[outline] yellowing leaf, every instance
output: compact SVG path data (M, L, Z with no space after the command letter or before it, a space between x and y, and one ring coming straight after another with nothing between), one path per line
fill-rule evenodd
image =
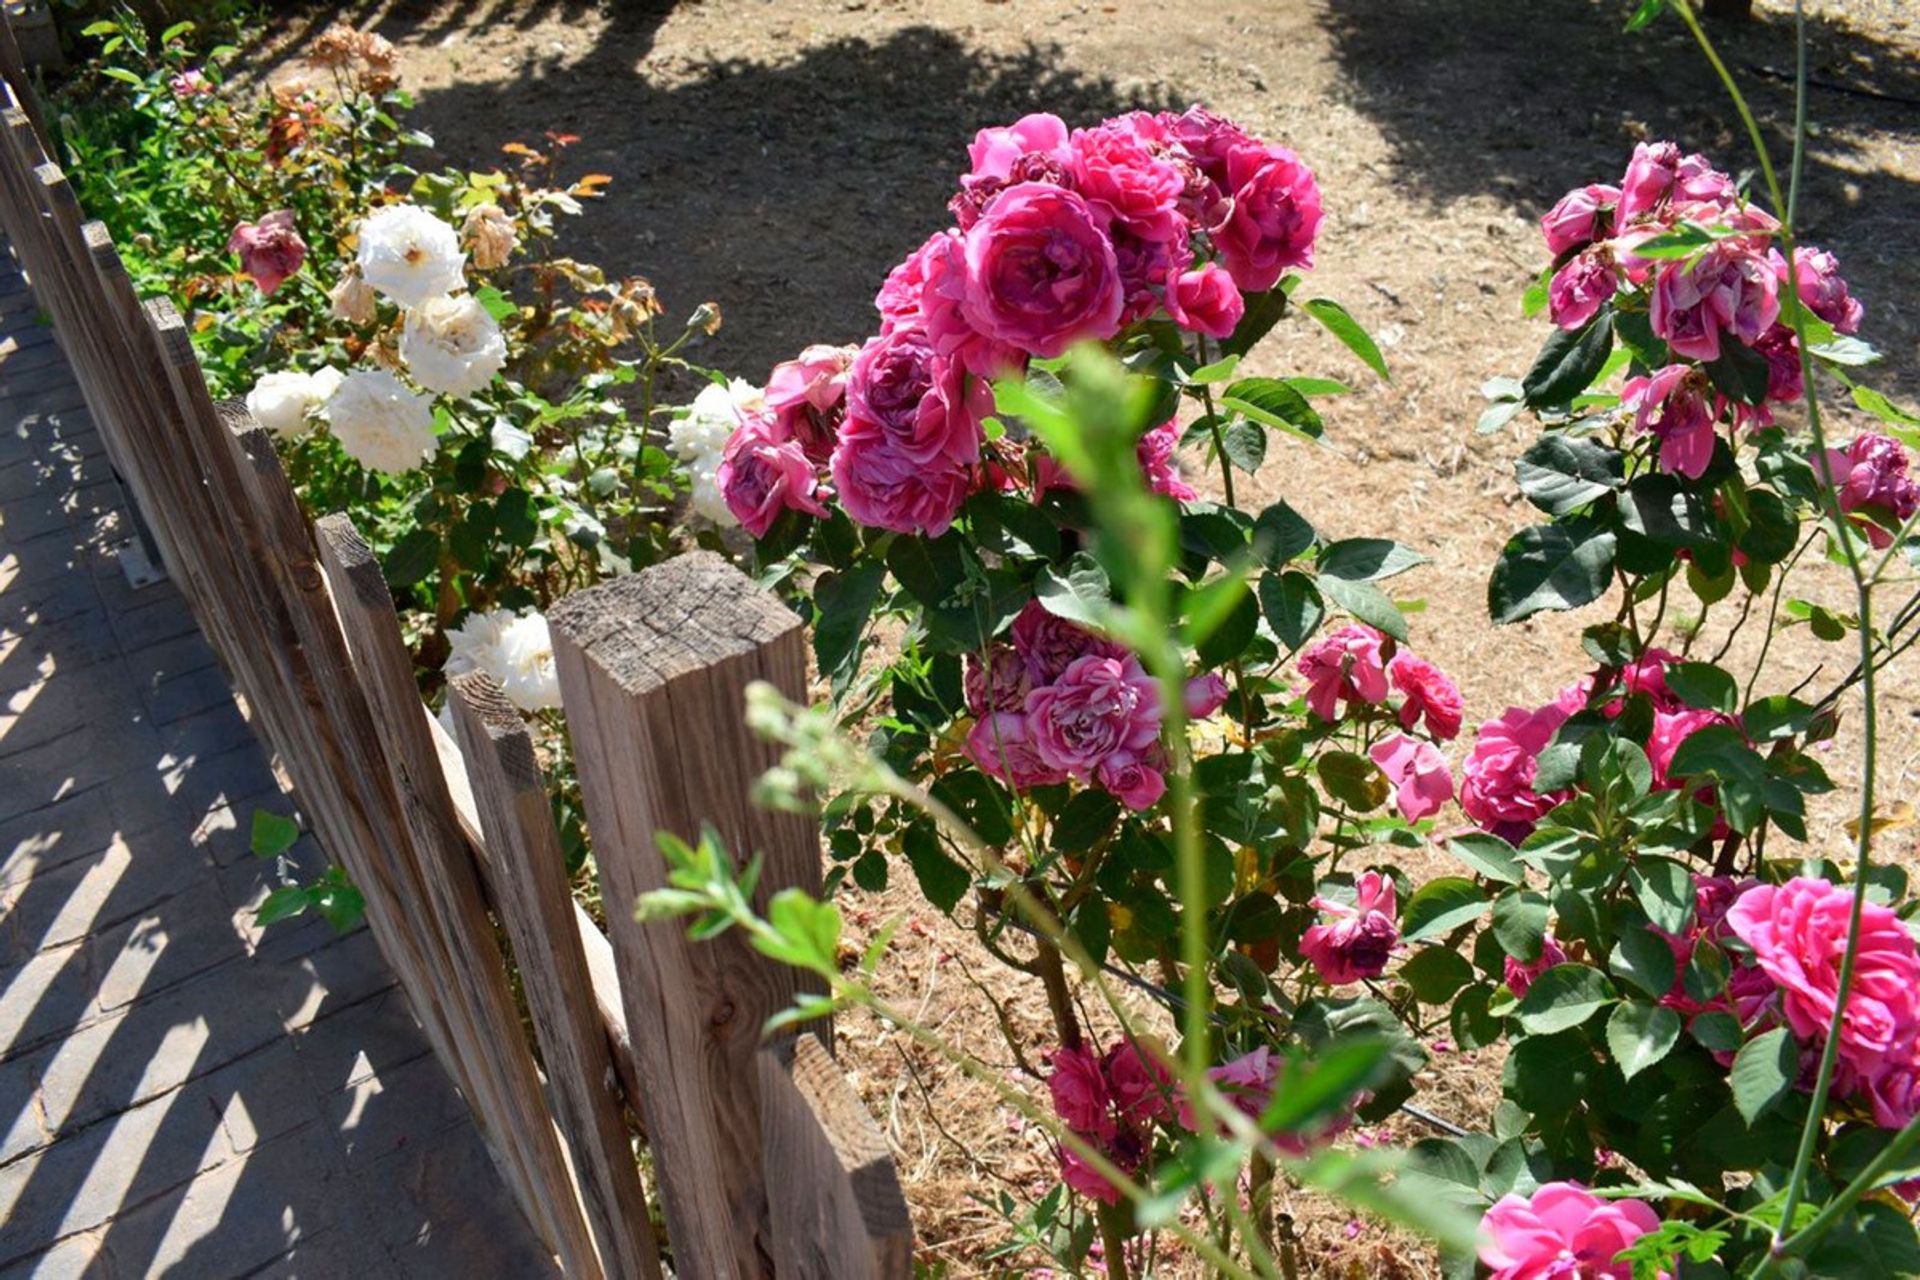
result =
M1895 804L1886 812L1876 812L1871 821L1870 834L1877 835L1884 831L1895 830L1914 825L1915 817L1914 808L1910 803L1903 801ZM1858 818L1846 822L1845 829L1850 837L1857 839L1861 830Z

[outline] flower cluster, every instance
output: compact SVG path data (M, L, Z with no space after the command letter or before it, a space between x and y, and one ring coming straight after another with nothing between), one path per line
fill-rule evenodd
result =
M1436 667L1366 624L1355 623L1335 630L1303 652L1297 667L1307 682L1305 701L1311 714L1330 725L1356 710L1384 706L1396 692L1402 698L1395 714L1400 730L1373 744L1368 753L1393 786L1397 807L1409 823L1434 815L1455 794L1451 770L1435 743L1452 741L1462 726L1463 702L1457 685Z
M1798 340L1781 313L1790 277L1805 309L1839 334L1854 334L1864 317L1831 253L1797 246L1791 266L1773 242L1780 225L1774 217L1746 201L1731 178L1698 154L1685 155L1671 142L1639 143L1619 185L1589 184L1566 194L1542 219L1542 231L1556 264L1547 291L1550 316L1563 330L1583 330L1609 304L1617 312L1643 312L1655 343L1642 352L1648 372L1627 379L1621 403L1638 430L1657 437L1661 469L1695 479L1705 473L1720 424L1753 428L1772 422L1771 404L1795 401L1803 395ZM1706 367L1725 361L1749 363L1763 373L1749 394L1736 395Z
M1137 1171L1148 1153L1152 1123L1173 1117L1177 1097L1173 1080L1161 1063L1158 1048L1120 1038L1102 1055L1087 1047L1064 1047L1052 1054L1047 1082L1055 1112L1065 1126L1127 1173ZM1070 1145L1062 1144L1060 1154L1063 1180L1073 1189L1108 1204L1118 1204L1121 1192Z
M1900 1129L1920 1113L1920 955L1910 932L1891 908L1870 901L1863 904L1858 953L1839 1034L1837 1092L1862 1095L1880 1126ZM1839 998L1841 958L1847 947L1853 892L1821 879L1799 876L1781 885L1757 884L1745 890L1725 912L1726 928L1751 950L1754 962L1779 991L1781 1013L1795 1036L1815 1046L1824 1045Z
M976 719L963 744L968 757L985 773L1020 789L1074 780L1100 786L1137 811L1152 807L1165 792L1165 756L1159 737L1163 710L1159 687L1130 652L1030 600L1013 623L1007 641L995 641L982 655L968 655L964 685L968 711ZM1202 720L1222 707L1229 693L1222 677L1210 673L1188 681L1185 703L1188 717Z
M529 610L517 613L507 608L471 613L462 623L446 632L452 649L442 669L449 676L481 671L495 679L515 706L527 712L559 708L561 704L557 672L547 620L540 612Z
M702 389L690 404L678 412L668 427L668 448L680 459L689 478L689 503L694 514L726 528L739 523L724 496L717 477L729 442L745 421L763 407L765 399L761 389L736 378L723 383L715 382Z
M766 387L766 410L741 424L720 484L733 516L760 537L784 509L820 517L832 501L863 527L937 536L950 527L965 500L984 485L1043 493L1060 479L1017 439L989 440L982 424L991 407L990 379L1021 372L1031 359L1057 357L1074 342L1110 340L1128 327L1160 318L1191 333L1224 339L1240 324L1247 294L1272 289L1286 270L1310 266L1322 213L1315 177L1291 151L1262 141L1198 106L1182 114L1133 112L1078 131L1041 113L978 133L951 209L956 225L929 238L889 274L876 299L881 331L857 350L815 346L775 370ZM1178 430L1170 422L1146 434L1138 451L1153 489L1185 501L1196 496L1172 466Z

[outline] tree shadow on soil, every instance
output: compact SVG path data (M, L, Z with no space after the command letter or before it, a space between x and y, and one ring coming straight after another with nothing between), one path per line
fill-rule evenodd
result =
M838 38L771 65L736 57L659 68L642 65L667 5L645 4L604 9L608 24L584 56L531 50L514 80L465 82L418 91L414 119L437 139L443 161L482 169L502 164L501 145L556 129L583 135L567 154L562 176L602 171L613 176L608 200L565 222L562 250L605 267L610 278L639 275L654 281L673 327L705 300L719 303L724 330L692 355L753 380L810 342L859 342L877 327L871 299L888 270L929 234L951 222L945 211L976 129L1044 109L1081 125L1128 109L1173 106L1124 92L1110 78L1069 67L1058 47L1032 45L1013 55L979 50L949 31L911 26L878 41ZM423 36L399 12L378 18L373 27L397 42ZM512 7L512 21L523 26L543 6ZM353 21L358 6L330 9Z
M1550 4L1529 0L1341 0L1327 6L1323 21L1354 106L1374 122L1393 151L1395 174L1438 204L1490 193L1526 214L1540 214L1567 189L1592 180L1616 181L1637 138L1674 138L1684 149L1704 151L1732 173L1755 168L1751 146L1721 85L1683 25L1670 14L1633 36L1621 32L1630 7L1621 0ZM1818 130L1807 155L1799 220L1805 238L1834 250L1869 305L1868 330L1907 377L1915 375L1911 336L1920 325L1920 263L1911 251L1911 228L1920 222L1920 171L1911 158L1911 138L1920 124L1920 46L1898 44L1828 15L1808 15L1810 116ZM1795 42L1792 13L1757 11L1752 20L1711 23L1709 32L1755 111L1783 179L1792 143Z

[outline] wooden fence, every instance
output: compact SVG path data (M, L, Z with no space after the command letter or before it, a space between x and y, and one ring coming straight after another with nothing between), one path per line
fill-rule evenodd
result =
M733 934L696 944L678 922L638 924L626 906L664 878L656 831L692 838L711 822L735 851L763 855L758 901L790 886L819 890L821 846L811 822L753 808L747 790L771 756L742 726L744 686L763 678L797 699L805 693L806 650L796 618L718 557L702 552L568 596L548 613L612 938L573 902L541 772L523 721L484 674L452 682L456 744L423 707L388 588L372 552L344 515L308 522L280 466L270 436L237 404L211 401L181 318L165 300L141 303L103 225L86 221L15 81L0 80L0 221L71 363L114 468L149 522L167 571L186 597L317 837L365 894L368 924L532 1225L570 1278L660 1277L662 1258L636 1156L636 1133L645 1133L673 1273L681 1278L902 1277L911 1273L912 1232L887 1146L831 1057L830 1028L766 1038L762 1027L800 988L795 971L762 958ZM529 1037L510 977L517 970L530 1019Z

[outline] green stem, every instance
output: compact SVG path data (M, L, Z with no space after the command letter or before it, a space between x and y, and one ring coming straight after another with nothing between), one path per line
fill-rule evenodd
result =
M1877 722L1870 592L1848 520L1840 507L1828 457L1794 264L1793 203L1785 197L1754 114L1701 26L1689 0L1671 1L1728 91L1754 146L1774 207L1782 213L1781 251L1790 268L1784 274L1797 343L1823 499L1853 585L1859 609L1863 713L1862 779L1853 890L1848 937L1839 972L1836 998L1794 1161L1785 1186L1779 1227L1774 1230L1773 1256L1782 1256L1790 1238L1797 1242L1811 1233L1792 1229L1823 1126L1824 1108L1831 1086L1858 956L1869 869L1875 784ZM1806 38L1803 3L1796 0L1797 63L1793 174L1798 179L1806 138ZM1836 1219L1823 1212L1827 1228Z
M1880 1184L1920 1142L1920 1118L1916 1118L1899 1131L1877 1157L1800 1231L1776 1245L1754 1274L1754 1280L1775 1275L1784 1259L1802 1252L1828 1230L1863 1197L1877 1189Z

